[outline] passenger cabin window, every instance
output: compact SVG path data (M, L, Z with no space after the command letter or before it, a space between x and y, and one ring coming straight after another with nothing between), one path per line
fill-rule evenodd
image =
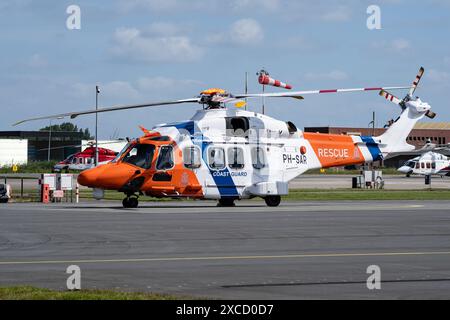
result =
M433 162L431 164L432 169L436 169L436 164L437 163Z
M244 117L227 117L226 120L226 128L227 134L228 136L243 137L248 137L249 123L249 122L248 118Z
M211 169L220 170L225 168L225 154L224 149L214 147L209 149L208 156L208 163Z
M240 169L244 168L244 152L242 148L238 147L232 147L228 149L228 164L230 168L235 169Z
M197 147L188 147L186 148L185 148L183 153L184 163L185 167L191 169L199 168L201 165L201 152L199 148Z
M428 162L426 164L427 169L430 169L431 168L431 164L432 163Z
M125 155L122 160L124 163L128 163L139 167L145 169L150 169L154 153L155 147L154 145L146 144L137 144L132 146L126 151Z
M265 152L263 148L259 147L255 147L251 149L252 161L253 168L257 169L261 169L265 167L266 165Z
M172 168L173 168L174 164L173 155L173 147L171 146L162 146L160 149L156 167L157 170L168 170Z
M425 163L422 162L421 164L421 168L424 169L425 167Z

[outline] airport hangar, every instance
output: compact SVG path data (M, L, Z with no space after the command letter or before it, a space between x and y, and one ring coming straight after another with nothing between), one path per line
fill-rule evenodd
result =
M2 160L0 166L4 165L19 164L25 164L29 161L47 161L48 157L49 137L51 136L51 145L50 159L59 161L76 152L80 151L79 146L82 142L83 133L77 132L51 131L51 135L48 131L0 131L0 145L2 145L2 150L0 150L0 157Z
M83 133L79 132L59 131L44 131L0 131L0 167L5 166L11 166L14 164L26 164L33 161L47 161L50 155L50 160L55 161L60 161L66 158L70 155L84 150L89 145L87 140L83 140ZM119 140L99 140L99 146L118 152L122 149L124 142ZM50 154L48 153L49 144L51 148ZM50 144L48 143L51 135Z
M416 146L417 150L421 148L426 144L428 140L435 144L445 144L450 143L450 122L418 122L408 137L407 142L412 145ZM305 127L304 132L315 132L327 134L342 134L349 135L372 136L378 136L384 133L388 128L367 128L345 127L335 127L328 126L324 127ZM383 161L383 167L394 167L398 168L400 166L406 161L417 156L417 154L412 153L410 154L404 154Z

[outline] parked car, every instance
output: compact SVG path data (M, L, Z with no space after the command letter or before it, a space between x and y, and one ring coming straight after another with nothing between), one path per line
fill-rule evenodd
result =
M0 203L7 203L11 197L11 189L10 185L6 184L0 184Z

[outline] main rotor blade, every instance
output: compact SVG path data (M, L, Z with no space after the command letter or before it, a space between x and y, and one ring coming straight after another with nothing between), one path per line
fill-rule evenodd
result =
M78 117L76 116L91 114L107 112L122 110L157 106L170 105L199 102L201 98L190 98L192 99L187 99L171 101L151 103L132 105L115 106L111 107L95 109L91 110L74 112L64 113L55 115L45 116L33 118L22 120L12 125L15 126L27 122L31 121L47 119L61 119L66 117L70 117L72 119Z
M287 92L272 93L256 94L245 94L235 95L236 98L261 97L288 97L297 98L309 94L313 94L336 93L359 92L371 91L390 90L410 89L410 86L403 86L401 87L384 87L362 88L338 89L316 90L307 91Z
M421 67L416 77L416 78L413 83L412 87L410 88L409 95L411 98L414 93L425 71L423 67Z
M90 146L95 147L95 142L93 143L89 143L74 145L70 145L62 146L47 148L38 149L37 151L52 150L68 148L76 148L80 147L80 148L85 146L90 147ZM127 141L126 140L120 141L103 142L99 142L98 144L99 146L104 145L106 145L118 143L127 143Z
M402 100L395 96L384 90L381 90L379 94L386 99L398 105L402 102Z

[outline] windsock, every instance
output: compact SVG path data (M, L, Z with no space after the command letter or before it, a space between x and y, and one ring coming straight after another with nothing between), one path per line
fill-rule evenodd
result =
M260 84L265 85L269 85L277 87L279 87L287 89L292 89L292 86L290 85L270 77L267 71L263 70L262 70L257 74L259 75L258 80Z

